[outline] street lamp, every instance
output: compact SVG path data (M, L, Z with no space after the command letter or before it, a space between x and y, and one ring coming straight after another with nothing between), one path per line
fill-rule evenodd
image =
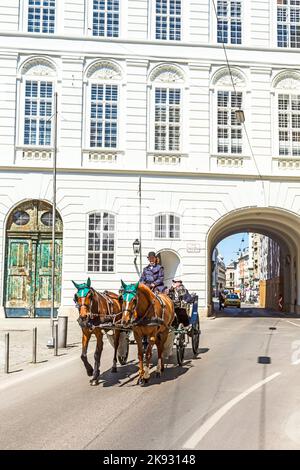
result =
M137 272L140 277L141 273L138 268L137 263L137 258L140 254L141 250L141 245L139 239L136 239L133 243L133 252L135 256L134 260L134 264ZM141 266L140 269L141 271Z

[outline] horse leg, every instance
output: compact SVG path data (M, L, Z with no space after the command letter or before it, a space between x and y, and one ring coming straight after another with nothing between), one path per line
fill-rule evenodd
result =
M91 385L98 385L98 381L100 373L99 367L100 363L100 360L103 348L103 335L100 329L98 327L95 331L95 334L97 341L96 347L94 355L94 363L93 376L91 380L90 381Z
M142 335L138 334L135 330L134 332L134 337L137 344L138 351L139 371L139 375L138 379L137 384L141 385L144 384L144 377L143 358L143 350Z
M112 373L116 373L117 371L117 353L119 345L120 335L121 331L119 329L115 329L114 334L114 352L113 363L111 371Z
M146 352L146 361L144 377L145 382L148 382L150 377L150 371L149 373L150 366L150 362L152 355L152 349L155 343L155 336L153 335L152 334L149 338L149 340Z
M87 357L87 351L89 342L91 335L91 334L88 329L82 329L82 348L81 359L83 362L88 376L92 376L93 374L93 369L90 363L88 362Z
M162 372L164 371L164 367L163 354L164 345L168 335L168 331L167 330L164 332L162 332L157 335L157 340L156 342L158 354L158 359L156 371L156 377L160 377Z

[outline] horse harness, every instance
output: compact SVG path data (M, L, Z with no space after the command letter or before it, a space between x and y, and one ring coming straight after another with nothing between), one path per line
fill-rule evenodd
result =
M140 324L145 323L148 325L146 326L151 326L152 322L156 324L152 326L159 326L164 323L164 321L166 305L162 298L157 294L154 294L155 298L151 301L142 317L133 321L133 325L136 326ZM162 316L161 318L156 316L154 318L150 318L148 323L147 320L147 315L152 307L155 314L154 306L157 299L162 309Z
M102 292L98 292L93 289L90 289L91 294L92 293L90 305L85 304L79 305L78 303L76 294L74 297L74 301L78 309L84 306L88 309L89 313L86 320L83 320L79 315L78 322L81 327L88 327L92 331L97 327L101 327L109 321L115 324L117 323L115 320L117 316L121 314L122 312L113 313L114 303L113 299L110 298L107 291ZM93 299L94 291L101 297L105 300L107 308L107 315L105 315L103 319L100 318L104 316L99 313L92 313L92 307ZM92 321L99 318L99 324L97 325L93 324Z

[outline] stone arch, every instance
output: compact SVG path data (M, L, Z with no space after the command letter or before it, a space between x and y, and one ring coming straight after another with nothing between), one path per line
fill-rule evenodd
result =
M279 73L275 76L273 80L272 87L278 89L299 89L300 87L300 74L296 71L286 70Z
M207 302L208 314L212 311L211 296L212 252L215 246L223 239L233 234L245 231L264 234L277 242L281 248L283 273L285 307L288 311L300 313L300 253L299 249L300 245L300 217L296 214L286 210L273 207L271 208L249 207L232 211L221 217L213 224L208 232L206 240L207 248ZM284 260L291 260L288 263Z

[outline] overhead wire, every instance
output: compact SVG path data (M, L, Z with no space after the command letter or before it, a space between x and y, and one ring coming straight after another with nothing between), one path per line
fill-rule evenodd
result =
M267 203L266 198L266 194L264 181L259 169L257 162L251 143L250 139L245 122L245 118L241 123L243 127L247 140L249 147L257 172L262 184L263 191L265 204ZM223 49L227 66L231 81L235 95L237 96L237 93L231 69L225 44L223 37L221 37L221 42ZM218 23L219 18L216 5L214 0L212 0L213 7L216 17ZM237 106L239 111L243 111L242 112L244 116L244 112L242 109L240 105L241 104L237 102L238 106Z

